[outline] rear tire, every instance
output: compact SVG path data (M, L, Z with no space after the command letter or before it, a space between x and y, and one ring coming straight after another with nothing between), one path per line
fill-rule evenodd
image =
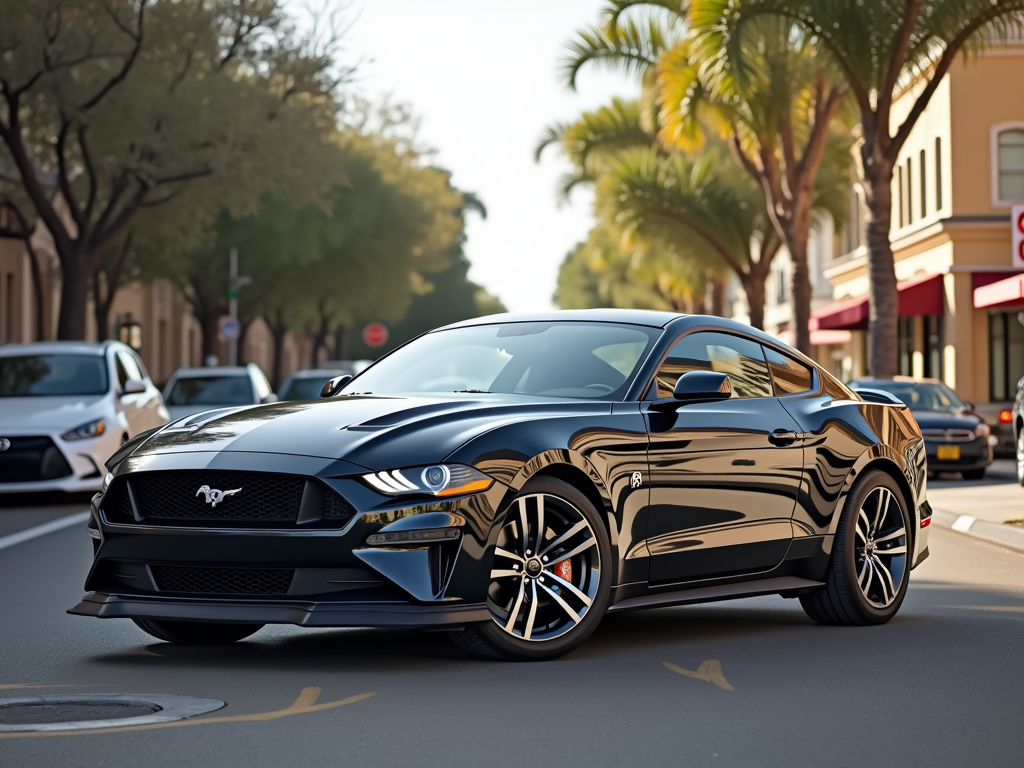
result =
M800 596L801 605L810 618L822 625L875 625L887 622L898 612L906 593L910 568L910 520L901 490L891 476L879 470L871 470L856 481L847 499L835 537L825 587L815 592Z
M576 488L556 478L542 477L529 481L510 506L503 521L491 573L487 601L493 620L473 625L449 635L458 646L477 656L490 659L529 661L553 659L574 649L593 633L607 609L613 568L610 543L605 524L589 499Z
M227 645L236 642L252 635L265 626L261 624L229 624L181 621L149 620L134 619L134 623L141 629L153 637L173 644L199 646Z
M986 472L986 468L982 468L980 469L963 471L961 474L964 480L972 481L981 480L985 477Z

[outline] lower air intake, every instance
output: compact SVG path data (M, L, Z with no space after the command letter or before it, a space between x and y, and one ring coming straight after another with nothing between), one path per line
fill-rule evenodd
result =
M160 591L199 594L283 595L288 592L294 573L294 569L243 569L165 566L153 566L152 571Z

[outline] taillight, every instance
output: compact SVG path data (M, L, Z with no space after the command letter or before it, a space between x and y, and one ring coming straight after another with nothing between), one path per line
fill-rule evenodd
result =
M1012 422L1013 416L1012 412L1008 410L1000 410L998 418L999 423L1007 424Z

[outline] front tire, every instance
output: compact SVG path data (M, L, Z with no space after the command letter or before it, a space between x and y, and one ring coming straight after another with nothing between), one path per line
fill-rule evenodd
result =
M835 537L825 588L800 597L801 606L816 623L827 625L875 625L887 622L898 612L906 593L909 575L910 520L902 493L891 476L879 470L872 470L863 475L854 485L848 497Z
M469 626L450 635L460 647L478 656L492 659L533 661L556 658L572 650L592 634L606 610L609 600L612 562L610 542L605 525L590 500L576 488L556 478L542 477L529 481L510 506L500 531L492 567L487 602L493 620Z
M250 636L260 630L265 625L259 624L228 624L182 621L148 620L134 619L134 623L148 634L160 640L180 645L207 646L231 644Z

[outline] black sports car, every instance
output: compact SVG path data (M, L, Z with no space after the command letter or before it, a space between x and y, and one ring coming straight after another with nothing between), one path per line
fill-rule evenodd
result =
M128 442L110 461L103 491L93 499L90 529L96 550L85 597L70 613L105 618L129 618L157 639L194 644L233 642L272 622L312 626L401 626L446 629L458 644L478 655L511 659L555 658L585 640L606 612L770 594L797 597L811 618L823 624L880 624L894 616L906 593L909 571L927 555L926 462L920 431L905 405L882 392L855 393L810 361L766 334L724 319L646 311L594 310L479 318L430 332L396 350L353 379L342 376L326 385L323 399L219 410L182 419Z

